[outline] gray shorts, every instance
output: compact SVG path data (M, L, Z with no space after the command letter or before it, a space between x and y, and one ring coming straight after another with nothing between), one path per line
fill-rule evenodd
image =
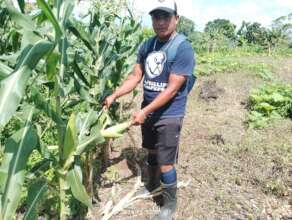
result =
M158 165L172 165L177 163L178 157L179 141L180 133L183 121L183 117L179 117L175 118L151 119L146 119L145 123L141 125L142 133L142 148L157 150L157 157Z

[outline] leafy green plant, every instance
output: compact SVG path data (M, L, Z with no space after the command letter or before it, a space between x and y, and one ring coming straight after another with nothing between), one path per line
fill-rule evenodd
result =
M261 128L267 126L269 122L276 119L287 118L292 118L292 84L268 84L257 90L252 92L249 98L249 105L248 103L249 108L248 123L250 127L257 128Z

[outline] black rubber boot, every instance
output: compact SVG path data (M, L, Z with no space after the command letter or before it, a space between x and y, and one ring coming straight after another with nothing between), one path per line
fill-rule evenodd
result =
M152 220L171 220L176 210L177 203L177 199L176 195L177 191L177 183L171 184L163 184L162 182L162 189L163 205L160 210L160 214L159 212Z
M152 166L148 165L148 180L146 186L145 184L146 189L150 192L154 190L160 186L160 170L159 166Z
M159 166L155 166L147 165L147 168L146 179L143 175L142 177L142 181L144 178L145 186L139 192L139 194L145 194L151 192L156 189L160 186L160 170Z

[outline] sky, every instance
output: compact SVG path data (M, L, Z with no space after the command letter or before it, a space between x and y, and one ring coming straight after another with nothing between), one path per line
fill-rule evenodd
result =
M207 23L208 22L218 18L231 20L239 29L243 20L247 22L260 22L263 26L268 27L274 19L292 13L292 0L176 0L178 8L178 13L194 21L197 30L202 31ZM151 1L158 1L156 0L127 0L132 3L132 7L134 10L134 14L138 16L142 15L142 22L144 26L151 27L151 20L148 14L149 9L151 6ZM81 7L77 7L75 11L81 12L81 13L89 9L91 0L81 0L82 5ZM34 2L37 0L26 0L26 2ZM18 0L12 0L15 2Z
M198 30L203 30L207 22L213 20L217 18L227 19L234 23L239 28L243 20L250 22L258 22L267 27L271 24L272 20L284 15L292 14L292 0L176 0L178 7L178 13L194 21ZM133 6L135 9L136 13L143 15L143 25L151 27L151 20L149 14L148 16L149 7L151 0L133 0Z

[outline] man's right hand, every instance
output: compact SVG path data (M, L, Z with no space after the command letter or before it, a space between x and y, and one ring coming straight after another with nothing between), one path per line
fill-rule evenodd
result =
M107 108L111 108L110 107L115 100L116 98L113 94L111 95L106 97L103 103L105 107L106 106Z

